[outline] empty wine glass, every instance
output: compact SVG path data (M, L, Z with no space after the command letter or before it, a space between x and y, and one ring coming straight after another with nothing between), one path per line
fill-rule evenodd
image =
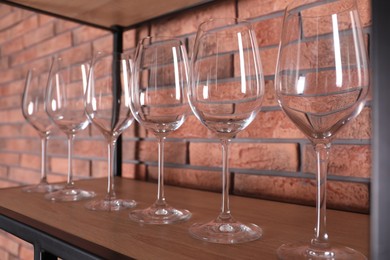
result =
M46 96L46 109L49 116L58 127L62 131L68 136L68 175L66 185L64 189L51 193L45 195L45 198L54 201L76 201L91 198L95 196L94 192L80 189L75 186L73 180L72 164L73 150L73 141L76 134L87 127L89 123L88 119L85 113L84 104L84 95L87 85L87 80L89 68L89 61L83 61L73 62L74 55L70 55L65 57L54 57L49 77Z
M255 224L244 224L235 219L231 214L229 202L229 183L228 152L229 144L232 138L251 123L259 111L264 93L264 81L261 63L255 35L249 22L233 19L212 19L200 25L197 33L191 62L192 66L192 81L188 96L193 113L207 128L216 133L222 144L222 205L220 214L216 219L205 223L197 223L190 227L189 232L193 237L210 242L227 244L247 242L260 238L263 230Z
M47 114L45 108L45 93L48 77L48 73L39 72L35 69L30 69L27 74L22 100L22 111L23 115L27 121L38 133L41 139L41 178L39 184L24 187L22 190L26 192L38 192L42 193L51 192L61 189L64 185L52 184L47 183L47 141L54 128L54 125Z
M136 202L132 200L117 199L114 186L115 164L115 150L118 137L132 124L133 118L130 108L129 86L130 76L130 66L133 62L124 54L118 53L108 54L103 52L99 52L94 56L88 79L88 85L85 97L85 108L87 115L90 120L103 134L108 144L108 178L107 193L105 198L91 201L86 204L87 208L92 210L115 211L136 206Z
M284 19L275 83L278 102L285 113L308 138L314 147L317 160L317 177L316 210L317 216L313 239L309 242L300 242L282 245L277 252L279 259L366 259L364 255L348 247L331 243L326 228L326 187L328 159L332 140L340 129L359 114L364 107L369 85L369 76L367 56L356 4L354 0L333 1L306 1L295 1L287 7Z
M130 93L131 95L131 109L136 120L147 129L152 131L158 140L158 185L157 200L149 207L145 209L133 210L130 214L130 218L135 221L142 223L155 224L169 224L190 219L191 213L187 210L174 208L167 204L164 193L164 142L166 137L181 126L185 120L186 114L189 110L184 89L188 83L188 64L185 46L180 39L148 37L140 41L137 47L136 58L133 76L133 82Z

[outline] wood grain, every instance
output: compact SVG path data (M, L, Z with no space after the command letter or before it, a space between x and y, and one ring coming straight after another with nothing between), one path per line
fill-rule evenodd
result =
M140 225L129 220L128 216L129 210L118 212L93 212L84 208L85 201L78 202L60 203L46 201L41 194L27 194L22 192L20 188L10 188L0 190L0 213L38 229L72 244L94 253L104 258L119 254L139 259L276 259L275 251L282 243L304 240L309 241L312 236L315 217L315 209L310 207L282 203L235 196L231 196L231 208L234 216L243 222L251 222L257 224L263 228L264 234L261 239L253 242L235 245L225 245L206 243L192 238L188 233L188 229L193 223L211 220L219 213L221 194L167 186L166 191L167 202L178 208L187 208L193 213L193 217L187 222L173 225ZM328 210L328 229L331 240L351 247L369 255L369 215L330 210ZM143 208L149 206L155 199L157 187L155 183L147 183L121 178L116 178L118 197L135 199L139 204L136 208ZM106 179L94 179L76 182L78 186L98 192L99 196L104 196L106 185Z
M118 0L96 0L92 1L86 0L58 0L54 1L42 0L10 0L6 2L15 3L19 5L47 12L51 14L57 15L108 28L115 25L126 27L133 25L167 14L179 11L211 1L212 0L166 0L162 1L158 0L144 0L140 1Z

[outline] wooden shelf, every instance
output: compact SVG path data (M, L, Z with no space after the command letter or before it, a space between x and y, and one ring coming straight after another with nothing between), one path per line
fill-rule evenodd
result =
M20 188L12 188L0 190L0 213L6 219L17 222L95 255L99 258L114 259L125 257L140 259L212 259L216 258L225 259L252 259L256 257L263 259L276 259L275 251L282 243L311 239L315 218L315 209L311 207L233 196L231 196L231 208L234 216L244 222L251 222L257 224L263 228L264 234L261 239L253 242L235 245L222 245L203 242L192 238L188 233L188 229L193 223L207 221L217 216L220 206L221 194L167 186L166 192L167 201L176 207L189 209L193 214L192 218L187 222L173 225L140 225L128 219L129 210L117 212L93 212L84 208L85 201L78 202L58 203L46 201L41 194L31 194L23 193ZM368 255L369 251L369 215L330 210L328 210L328 229L331 240L354 248ZM136 208L143 208L148 206L154 201L157 190L156 184L136 181L123 178L116 178L118 197L134 199L140 204ZM97 191L100 196L105 196L106 179L94 179L76 182L79 187ZM0 220L0 228L8 230L5 221Z
M49 15L56 16L107 29L109 29L113 26L118 26L127 28L145 21L180 11L209 2L214 0L141 0L137 1L121 0L96 0L92 1L86 0L57 0L53 1L43 0L6 0L2 2L44 13Z

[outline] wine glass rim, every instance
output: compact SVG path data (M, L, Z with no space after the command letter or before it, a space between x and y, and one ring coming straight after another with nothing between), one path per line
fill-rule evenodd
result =
M198 31L202 31L205 32L210 30L216 30L224 28L224 27L236 25L241 25L246 24L244 25L250 26L250 22L248 20L239 18L229 17L217 17L215 18L211 18L207 20L202 22L198 27ZM221 24L218 26L213 26L207 29L205 27L209 24L214 23L219 21L230 21L234 22L230 24L227 23Z
M156 35L152 36L150 35L143 38L139 41L138 46L145 45L149 45L153 44L147 41L152 41L154 45L154 43L158 43L162 42L162 43L174 41L179 42L181 43L179 44L183 44L183 42L181 38L173 36L165 35Z
M298 15L305 18L313 18L318 19L318 18L336 14L340 14L348 11L357 10L357 4L355 0L343 0L342 2L346 5L336 10L331 9L317 15L313 14L307 14L302 12L305 11L313 10L320 7L324 5L335 4L338 2L340 3L341 1L330 2L326 1L321 1L303 5L297 5L294 1L287 5L286 9L285 10L285 16L293 16Z

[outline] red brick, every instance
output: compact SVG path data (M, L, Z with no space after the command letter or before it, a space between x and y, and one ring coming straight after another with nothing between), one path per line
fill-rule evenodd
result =
M339 2L327 4L319 5L313 8L310 8L307 12L309 16L315 14L323 14L330 13L327 11L334 7L339 8L339 12L346 8L350 8L350 2L344 1ZM371 8L370 1L360 0L358 3L358 9L363 26L367 26L371 24ZM339 26L343 26L349 23L350 18L348 13L344 15L341 13L339 13L338 18L339 22ZM327 23L323 21L320 26L320 31L326 27L331 28ZM302 14L305 15L305 10ZM350 28L349 26L344 28Z
M259 17L276 12L283 12L285 8L290 2L289 0L239 0L238 3L238 14L240 18L244 18L247 19Z
M19 245L15 240L11 239L13 236L2 234L0 236L0 244L2 248L3 248L9 253L15 256L18 256L19 252Z
M21 126L19 125L17 130L10 135L17 133L24 136L28 137L37 138L38 136L38 131L34 129L31 125L26 122ZM0 129L0 134L2 131L0 127Z
M69 62L69 64L80 62L90 62L92 58L93 55L91 47L89 43L83 43L85 44L78 45L70 49L66 49L66 50L60 53L61 57L65 60L63 61Z
M23 136L24 135L28 133L27 131L23 131L23 126L20 124L11 124L5 125L7 124L3 124L1 125L0 126L0 136L3 138L8 137L12 137L16 135L20 136L23 132ZM28 127L31 128L31 136L37 136L32 133L35 132L32 127Z
M2 12L6 12L4 16L1 16L0 21L0 30L2 31L20 23L23 20L32 14L31 12L22 10L23 9L19 9L13 8L15 9L9 9L9 6L5 5L1 5L0 9L5 11ZM4 39L2 38L0 38L0 39Z
M54 25L52 24L48 24L44 26L43 26L24 34L19 37L13 39L2 46L2 52L4 55L8 55L14 53L14 52L22 50L31 46L35 44L37 44L54 36Z
M11 239L9 240L11 240L19 244L21 246L19 247L26 246L32 246L31 244L18 237L11 234L7 234L7 237Z
M276 48L269 48L260 50L260 57L263 69L263 74L266 76L273 76L275 72L277 58L278 52L278 48L274 47Z
M52 137L48 142L48 153L53 154L62 154L67 155L68 148L67 143L67 141L62 133L56 133L60 135L62 139L53 138L58 135L52 135Z
M0 4L0 16L1 20L2 20L4 16L8 15L13 12L13 10L11 6L9 5L4 4ZM1 25L4 26L6 25Z
M14 26L8 28L0 33L0 43L3 43L3 39L4 39L8 40L22 35L27 33L31 30L37 28L38 24L37 16L35 15L31 16L25 19L24 19L19 22L14 24Z
M169 137L176 138L208 138L215 137L216 135L199 121L193 114L190 114L186 119L186 120L180 128L169 135Z
M265 80L265 93L263 98L262 107L273 106L278 106L275 94L275 88L274 81L272 80Z
M132 124L122 133L122 137L125 138L129 138L136 137L135 133L136 127L136 120L133 120Z
M0 68L1 70L5 70L9 68L9 57L2 57L2 59L0 59Z
M2 71L2 76L0 80L0 84L7 82L7 84L12 84L12 81L18 80L19 79L24 78L25 74L20 70L16 70L13 68L11 69L6 69Z
M192 142L194 143L190 143L189 147L190 157L189 155L190 162L188 162L192 165L201 166L218 167L221 167L222 157L221 143L200 143ZM232 156L231 153L230 151L229 155L230 159ZM231 159L229 160L231 163Z
M72 31L73 40L73 44L76 45L83 43L92 41L110 34L108 31L92 27L86 26L82 26Z
M52 62L52 56L45 56L47 57L43 57L36 60L30 61L22 66L20 70L21 70L21 74L20 81L22 83L18 83L23 87L21 89L23 90L24 85L26 76L29 70L33 68L34 68L39 71L45 72L46 74L49 70ZM23 91L19 91L20 94Z
M6 166L0 166L0 179L7 179L8 177L8 167ZM4 160L3 157L2 159Z
M55 30L56 34L63 33L63 32L71 30L81 26L83 26L78 23L74 22L73 22L66 20L60 19L56 19L55 22Z
M237 135L237 137L244 138L306 138L305 136L294 124L282 111L261 111L249 126ZM370 139L372 130L371 127L371 109L366 107L358 117L354 119L336 134L336 138L341 139Z
M76 156L91 157L97 157L106 158L108 146L106 141L103 138L101 141L95 140L82 140L76 139L74 143L74 155Z
M139 168L136 164L124 163L122 163L121 172L122 170L122 177L131 179L145 179L141 177L141 171L137 170L137 168ZM138 178L137 177L138 175Z
M263 169L272 170L276 170L295 171L298 169L299 153L298 149L297 144L282 144L242 143L233 143L231 146L231 158L234 158L230 165L235 168Z
M123 140L122 145L122 156L123 160L132 160L136 159L136 141L130 140L129 141Z
M255 22L253 22L253 28L256 34L257 41L259 46L263 47L271 45L277 45L279 44L282 26L283 18L284 17L280 16L279 17L267 19Z
M372 112L370 107L367 107L363 109L363 111L357 117L352 120L336 134L336 138L341 139L339 138L348 139L370 139L372 135L372 120L371 116Z
M232 143L230 149L229 157L230 167L235 168L278 170L296 171L298 168L298 150L296 144L280 144L244 143ZM193 165L216 167L221 167L222 161L222 149L220 144L214 143L190 143L190 163Z
M94 160L91 167L92 167L92 177L96 178L97 177L107 177L108 173L108 168L107 170L108 163L108 159L107 159L103 161Z
M134 125L135 131L135 136L142 138L149 137L155 138L155 135L151 132L149 131L144 127L137 121L136 121L132 124L136 124Z
M282 111L279 110L275 111L260 111L259 113L252 123L245 129L236 136L239 138L305 138L304 134L299 130L285 114Z
M0 99L0 109L7 109L9 108L20 107L21 103L21 99L19 95L15 96L8 96Z
M123 49L126 50L133 49L135 48L137 43L136 40L136 35L137 31L134 29L130 29L132 30L128 30L123 33Z
M39 183L40 179L40 172L38 171L32 171L27 169L15 168L11 167L9 171L9 180L17 181L21 183L32 184Z
M85 160L79 160L73 157L73 162L72 160L73 166L73 175L76 177L90 177L90 162ZM49 160L51 172L59 173L63 174L67 174L68 170L68 161L67 157L65 158L59 158L53 157Z
M0 259L9 259L13 256L10 256L6 250L0 247Z
M39 151L37 154L22 154L21 157L20 166L28 168L38 170L36 171L40 171L41 167L41 156Z
M57 20L57 18L56 17L42 14L38 14L38 17L39 25L42 26L48 23L51 23Z
M104 51L109 53L112 52L113 48L113 36L111 35L107 35L107 36L100 38L92 42L93 51L95 52L100 51Z
M173 185L204 190L212 191L221 192L222 188L222 178L221 172L217 171L207 171L187 169L176 168L166 167L164 171L164 183L168 185ZM150 166L148 167L149 173L149 179L156 181L157 179L157 167Z
M146 168L147 166L141 164L123 163L122 166L122 177L145 181L146 179Z
M40 148L40 144L38 141L30 139L22 140L24 139L5 139L1 141L2 145L2 148L11 151L17 151L21 152L33 150L39 150Z
M147 24L141 24L136 30L136 46L143 38L153 35L150 32L150 26L147 22Z
M186 148L187 144L183 142L172 142L166 141L164 147L164 163L179 163L184 164L186 161ZM157 162L158 158L158 145L156 140L155 142L151 141L144 141L140 142L139 147L139 157L141 161L153 161Z
M371 25L372 24L371 7L371 1L365 0L358 0L357 2L358 6L359 14L362 26L366 27Z
M9 153L5 151L1 151L0 153L0 157L2 161L7 162L8 165L15 165L19 164L21 160L20 158L20 154L14 153Z
M329 166L328 173L334 175L360 177L369 178L371 175L371 145L333 145L330 151ZM316 173L316 158L313 146L309 144L304 147L304 155L302 165L304 172Z
M47 175L47 179L49 183L66 183L67 179L67 174L54 174L48 173Z
M30 243L30 246L24 246L20 247L20 251L19 254L20 260L24 260L33 259L34 257L34 249L32 245Z
M65 33L55 37L53 37L46 41L42 42L42 43L19 53L13 56L11 62L12 66L15 66L19 64L24 63L31 60L58 52L66 48L71 47L71 37L70 33Z
M14 181L0 180L0 188L18 187L20 185L14 182ZM2 259L1 256L0 259Z
M255 196L261 198L296 203L310 205L315 205L315 197L316 187L315 180L302 178L294 178L263 176L235 174L234 183L235 184L234 191L235 194ZM352 183L344 182L328 181L327 190L327 203L329 208L349 210L368 213L369 208L369 193L367 184Z
M190 10L178 15L173 18L169 17L165 19L160 20L156 23L152 24L151 35L172 35L177 36L185 34L195 33L197 31L199 24L213 17L221 17L220 13L223 14L223 17L235 17L235 2L232 0L228 0L226 1L222 1L202 7L198 8L194 8Z

